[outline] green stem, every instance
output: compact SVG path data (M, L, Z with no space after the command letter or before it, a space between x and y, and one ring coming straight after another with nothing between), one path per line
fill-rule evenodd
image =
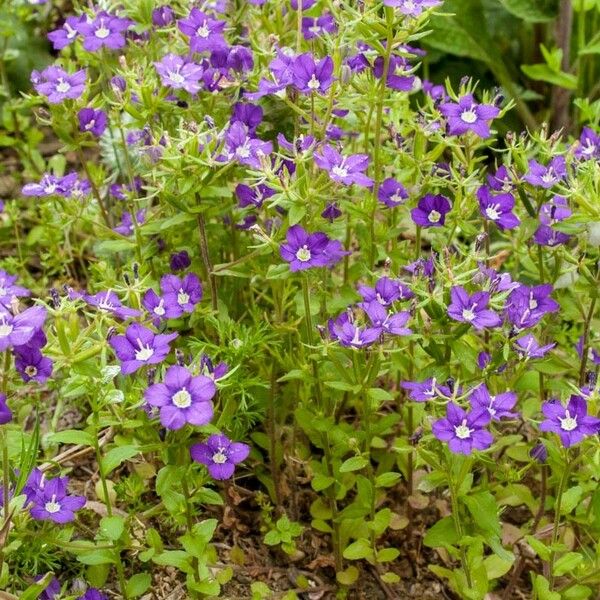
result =
M562 500L563 494L568 483L572 466L572 463L569 462L568 451L567 451L565 468L560 479L555 500L554 520L553 525L551 541L551 545L554 546L557 544L559 536ZM556 550L552 549L549 560L549 575L550 589L554 590L554 578L553 571L556 554Z
M213 271L212 263L210 257L206 228L205 218L203 213L198 213L197 219L200 237L200 249L203 262L211 290L211 304L213 311L218 312L218 295L216 277L215 273Z

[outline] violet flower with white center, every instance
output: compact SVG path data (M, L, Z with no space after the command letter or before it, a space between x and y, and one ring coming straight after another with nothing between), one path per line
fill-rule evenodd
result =
M475 329L480 330L487 327L495 327L500 325L502 321L499 315L488 308L490 294L487 292L477 292L470 296L461 286L454 286L451 290L451 303L448 307L447 312L450 317L454 320L471 324Z
M556 223L564 220L571 216L572 212L569 207L567 199L563 196L555 195L549 202L543 203L540 209L539 216L540 221L542 224L550 226Z
M470 403L473 410L484 409L488 411L493 421L499 421L503 418L515 419L519 417L519 413L510 412L517 402L517 395L513 392L506 392L496 395L491 395L486 385L482 384L472 390L469 396Z
M193 52L211 51L226 46L226 42L223 36L223 31L226 25L225 21L212 18L208 15L197 8L192 8L187 18L178 20L178 27L181 32L190 38L190 50Z
M113 228L113 231L127 237L133 235L135 228L132 218L131 213L125 210L122 215L120 224L118 226ZM141 226L145 221L145 209L140 209L136 214L136 221L138 226Z
M571 236L567 234L554 229L548 225L540 224L534 234L533 239L536 244L549 247L555 247L567 243L571 238Z
M250 452L250 447L243 443L237 442L233 442L226 436L222 434L214 434L209 437L206 442L192 445L190 449L191 458L196 462L200 463L207 466L209 474L216 480L225 480L232 477L236 466L247 458Z
M592 363L596 365L600 365L600 353L596 349L588 345L588 358ZM584 344L584 336L580 336L577 343L575 347L580 360L583 356Z
M410 335L414 332L409 328L405 327L405 325L411 317L410 312L404 311L397 313L388 313L388 310L376 300L366 303L360 305L367 315L375 328L380 328L388 334L401 336Z
M435 271L435 264L432 256L429 258L420 257L415 261L404 266L403 269L409 273L414 276L421 276L426 277L432 279L434 275Z
M600 135L589 127L583 127L578 143L575 146L574 156L580 160L600 159Z
M287 230L286 237L287 243L280 245L280 251L281 257L290 264L290 270L294 272L314 268L332 266L339 261L344 254L339 241L330 239L324 232L309 233L299 225L294 225Z
M33 71L31 77L35 90L42 95L46 96L47 100L50 104L58 104L67 99L76 99L80 97L85 90L86 82L86 70L82 69L71 74L59 67L53 66L49 66L41 72Z
M147 403L160 409L160 420L162 425L168 429L177 430L183 427L186 423L196 426L206 425L211 421L213 414L213 406L211 401L217 391L213 379L203 375L193 376L185 367L174 365L167 370L163 383L153 384L145 390L144 397Z
M27 297L31 295L31 291L24 287L15 284L17 277L16 275L10 275L2 269L0 269L0 305L9 308L12 306L15 300L20 297Z
M142 304L147 311L153 316L153 324L157 327L159 326L161 321L168 318L167 314L167 308L165 304L165 299L157 294L153 289L148 289L145 293L142 299Z
M528 163L529 169L528 173L522 178L527 182L536 187L541 187L547 190L563 180L566 175L566 164L564 156L555 156L546 167L532 158Z
M33 505L30 509L31 517L37 520L50 520L59 524L64 524L73 521L75 517L74 513L84 507L86 500L84 496L69 495L67 491L68 477L58 477L45 482L43 488L37 491L33 500Z
M277 140L280 147L293 155L301 154L313 148L315 142L314 136L301 134L291 142L287 141L283 133L279 133L277 136Z
M414 296L413 292L408 287L397 280L393 280L386 276L384 276L377 281L374 288L364 285L358 285L358 291L365 303L376 301L383 306L390 306L394 302L400 300L408 300Z
M333 62L332 57L328 56L316 62L311 53L305 53L296 57L292 66L293 83L300 92L307 94L314 93L318 93L322 94L326 93L333 82Z
M500 112L498 108L492 105L480 104L476 103L472 94L466 94L458 99L458 103L451 102L447 102L440 104L439 110L447 119L449 135L462 135L470 131L484 139L490 136L489 122L496 117Z
M233 122L238 121L244 124L248 128L248 132L254 134L257 128L261 123L263 119L263 108L252 103L238 102L233 107L232 115L230 121Z
M88 51L94 52L102 48L106 48L110 50L115 50L123 48L126 43L125 33L134 23L130 19L122 18L104 11L99 11L93 19L81 21L76 24L76 29L83 37L83 48Z
M383 332L380 327L369 327L367 326L361 327L355 324L346 310L335 319L328 320L328 329L332 340L338 341L344 347L363 348L372 344L380 338Z
M44 356L39 349L28 344L14 348L15 360L15 367L17 371L21 376L24 382L35 381L38 383L45 383L52 374L53 362L50 358Z
M337 24L332 14L327 12L317 18L309 17L302 17L302 32L305 39L309 40L324 36L327 34L335 34L337 31Z
M493 437L485 428L489 423L491 419L489 411L485 409L472 410L468 413L455 403L450 401L447 406L447 416L433 423L432 431L437 439L447 442L451 452L469 455L475 450L484 450L490 447L493 442Z
M550 350L556 346L556 343L553 343L541 346L533 334L529 333L515 341L515 349L521 358L527 359L538 358L543 358Z
M540 425L540 431L557 433L564 447L568 448L580 442L587 436L595 435L600 432L600 419L587 415L587 403L585 399L578 395L571 395L570 399L566 407L558 401L543 402L542 407L542 412L546 418Z
M201 86L200 82L204 73L204 68L200 65L189 61L170 52L159 61L153 63L163 86L175 89L183 89L191 94L195 94L199 91Z
M5 393L0 393L0 426L11 422L13 417L12 412L8 406L6 401L7 399Z
M256 138L249 137L247 128L243 123L236 121L229 126L225 135L225 147L226 153L224 157L227 160L236 160L241 164L248 166L257 170L262 169L261 160L272 152L273 148L271 142L265 142Z
M505 309L505 313L507 318L510 323L519 329L523 329L532 327L538 323L546 314L558 311L560 307L558 303L549 296L554 289L550 283L531 287L522 285L512 291L508 297Z
M42 326L46 318L47 314L45 309L39 306L33 306L14 316L4 309L0 313L0 351L15 347L22 346L30 341L34 335Z
M177 337L178 333L166 334L157 334L138 323L132 323L127 328L125 334L112 337L109 342L121 364L121 373L130 374L145 366L162 362L170 352L170 342Z
M403 56L392 55L390 58L388 71L386 81L386 86L391 89L408 92L417 90L421 81L411 72L413 68L407 58ZM383 75L385 61L383 56L379 56L374 60L373 71L376 78L380 79Z
M425 10L438 6L442 3L443 0L384 0L383 2L384 6L390 6L388 7L398 8L401 13L407 16L416 17L420 16Z
M498 192L510 193L514 190L515 184L507 168L503 165L501 165L494 174L487 174L487 180L489 187Z
M89 132L96 137L100 137L107 127L108 121L107 114L101 110L96 110L90 107L81 109L78 113L79 129L83 132Z
M153 9L152 14L152 22L155 27L165 27L173 23L175 19L175 15L173 9L169 5L165 5Z
M139 316L142 313L138 310L124 306L118 297L115 292L108 290L99 292L93 295L88 294L84 294L83 297L87 304L95 307L104 312L109 312L119 319L125 319Z
M235 189L235 193L238 199L238 206L241 208L245 208L249 206L256 208L260 208L265 200L273 196L276 192L271 188L264 184L260 184L254 187L251 187L244 184L238 184Z
M282 51L278 49L276 58L271 61L269 68L272 78L271 80L261 78L258 85L258 92L246 93L245 97L252 100L257 100L264 96L278 93L288 86L293 84L294 73L293 75L294 56L290 56Z
M404 203L408 197L408 193L402 184L393 178L386 178L379 187L378 192L378 200L388 207L393 208Z
M164 300L165 316L168 318L176 318L180 316L184 313L192 313L196 305L202 300L203 294L202 284L197 276L193 273L188 273L182 279L172 274L165 275L161 278L160 285L162 296Z
M432 377L420 382L418 381L405 381L401 383L401 387L409 391L409 399L418 402L424 402L436 398L451 398L453 394L449 387L445 385L439 385L435 377Z
M482 186L477 190L477 195L481 215L487 220L494 222L500 230L507 230L515 228L520 224L520 220L512 212L516 201L511 193L504 193L493 195L487 186Z
M87 20L86 14L81 16L71 16L67 17L63 25L59 28L48 33L48 39L52 42L54 50L60 50L73 43L79 34L77 28L79 24Z
M446 215L451 211L451 204L449 199L442 195L435 195L427 194L418 201L417 207L411 210L411 215L413 222L423 228L436 227L442 227L445 223Z
M369 187L373 184L373 180L364 174L369 165L369 158L367 154L343 155L332 146L328 145L324 145L319 153L315 152L314 156L314 160L318 167L327 171L330 177L333 181L347 185L354 184L365 187Z

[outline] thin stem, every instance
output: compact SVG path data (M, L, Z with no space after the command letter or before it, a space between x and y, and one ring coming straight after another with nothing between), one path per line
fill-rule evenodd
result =
M277 383L276 361L273 360L271 371L271 375L269 393L268 418L267 422L270 446L269 450L270 468L274 487L276 504L278 509L281 507L279 467L277 463L277 455L276 433L277 429L276 418L275 402Z
M597 300L597 296L593 296L589 309L584 322L584 328L582 340L582 353L579 374L579 386L581 387L585 382L586 371L589 349L589 335L591 323L593 319L596 304Z
M559 536L562 500L563 494L568 483L572 466L572 462L570 464L567 453L566 464L560 479L555 500L554 520L552 532L551 543L553 547L557 544ZM552 549L548 563L550 590L554 590L554 578L553 571L556 554L556 550Z
M203 213L198 213L197 218L200 236L200 249L203 262L211 290L211 304L213 311L218 312L218 296L216 276L213 272L213 269L210 257L207 236L205 219Z
M111 225L108 212L105 205L95 181L91 175L86 161L80 148L78 146L77 151L78 158L81 164L92 189L93 194L97 201L99 206L105 223L108 228L111 228ZM132 220L136 216L132 214Z

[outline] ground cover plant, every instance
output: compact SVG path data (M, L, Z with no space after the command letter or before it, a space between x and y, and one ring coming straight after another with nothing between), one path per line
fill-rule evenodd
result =
M43 2L2 2L2 210L0 222L0 443L1 447L0 596L11 599L206 598L429 598L574 600L597 599L600 580L599 308L600 260L600 105L595 97L598 2L560 3L502 2L502 9L531 26L568 16L578 35L559 27L555 45L541 45L545 63L524 65L523 75L553 86L546 106L543 87L523 93L483 32L474 45L478 1L463 11L462 2L433 0L274 0ZM441 78L449 63L440 50L486 63L501 87L480 84L477 66L455 78ZM22 62L27 42L41 51Z

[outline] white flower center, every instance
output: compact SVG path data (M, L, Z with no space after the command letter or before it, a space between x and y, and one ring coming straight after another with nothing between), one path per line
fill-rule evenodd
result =
M61 506L60 503L56 502L55 498L53 496L53 499L45 504L44 507L47 513L53 514L57 513L61 510Z
M0 287L0 297L3 297L8 294L7 293L6 289L4 287Z
M389 198L391 201L396 203L401 202L405 199L397 192Z
M96 30L94 35L98 38L100 39L104 39L108 37L110 35L111 31L103 25L105 24L101 22L101 26L97 29Z
M529 304L529 309L531 310L535 310L538 306L538 304L537 300L530 295Z
M495 221L496 220L500 217L499 209L499 205L497 204L493 204L495 205L488 206L485 210L485 212L488 218Z
M454 428L456 436L460 439L467 439L471 437L472 430L468 427L466 423L468 422L464 418L461 425L455 426Z
M337 176L341 178L343 178L347 177L348 173L347 169L341 166L334 166L332 169L332 173Z
M312 90L315 90L320 88L320 82L313 73L311 77L311 78L307 84L307 87Z
M585 145L582 150L582 154L589 155L593 154L596 150L596 145L594 144L589 140L587 140Z
M250 150L246 144L242 145L244 146L239 146L236 150L236 155L240 157L241 158L248 158L250 155Z
M171 72L169 75L170 80L174 83L177 84L181 84L185 81L185 77L178 72Z
M210 30L208 26L206 20L196 31L196 33L199 37L206 38L210 35Z
M432 223L437 223L440 221L441 217L441 213L436 210L431 210L428 216L428 221Z
M414 4L413 0L405 0L404 5L405 9L412 10L415 8L415 2Z
M172 396L172 400L173 404L179 408L185 408L189 407L192 403L192 398L190 393L184 388L183 388L177 392Z
M577 418L570 416L569 410L565 410L565 419L559 417L560 423L560 427L565 431L571 431L577 428Z
M60 93L66 93L71 89L71 85L66 81L62 79L57 80L59 81L58 85L56 86L56 90Z
M164 303L164 299L161 299L158 306L156 306L153 310L154 313L160 316L162 316L165 314L165 310L163 305Z
M4 322L3 321L0 325L0 338L3 338L8 336L12 333L13 329L13 326Z
M300 261L302 262L306 262L310 261L311 257L311 252L305 244L304 246L297 250L296 254L296 258Z
M179 305L184 305L188 303L190 299L189 294L188 294L182 289L180 289L177 296L177 301Z
M473 310L471 309L463 309L462 314L462 316L466 321L470 322L474 320L475 318L475 314Z
M550 168L547 173L546 173L540 178L546 183L550 183L554 181L555 180L555 176Z
M32 365L28 365L24 370L26 374L30 377L35 377L37 374L37 369L36 367Z
M476 122L477 120L477 115L475 111L474 111L472 107L471 109L463 111L460 116L461 120L466 123L468 124L472 124Z
M57 187L56 184L52 183L47 185L43 188L45 193L48 194L53 194L56 190Z
M224 451L224 448L219 448L217 453L213 454L213 455L212 459L215 464L223 464L227 462L227 457Z
M148 360L152 357L154 353L154 349L149 346L144 346L139 338L138 340L139 350L135 352L135 356L136 360L144 362Z

